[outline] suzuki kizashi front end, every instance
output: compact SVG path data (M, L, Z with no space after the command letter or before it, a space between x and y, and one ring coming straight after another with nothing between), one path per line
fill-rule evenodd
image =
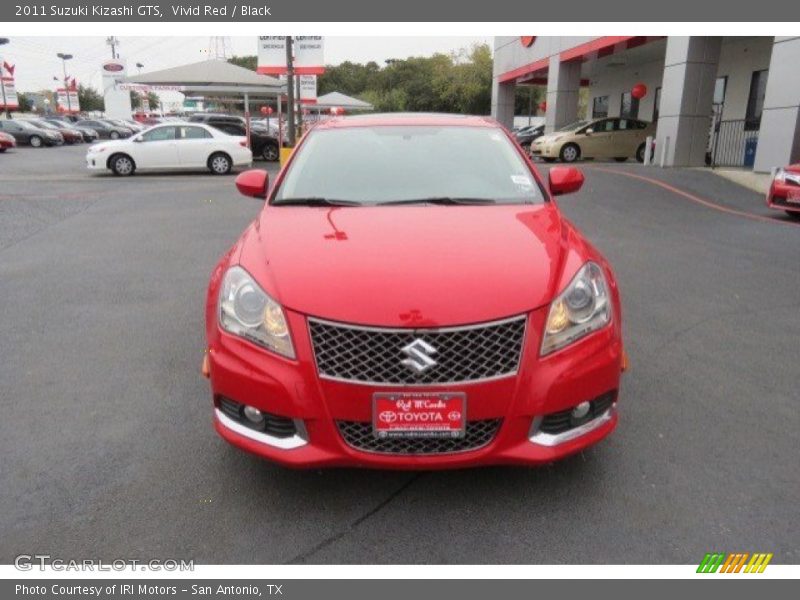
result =
M574 167L554 167L545 181L507 131L489 118L436 115L380 115L333 119L312 129L302 140L271 186L264 171L249 171L238 176L237 185L243 194L265 199L264 209L214 268L207 295L207 347L202 371L210 378L215 429L230 444L276 462L297 467L358 466L413 469L450 468L494 464L541 464L565 457L600 441L616 427L621 373L625 369L619 291L610 265L560 212L554 197L580 189L584 177Z

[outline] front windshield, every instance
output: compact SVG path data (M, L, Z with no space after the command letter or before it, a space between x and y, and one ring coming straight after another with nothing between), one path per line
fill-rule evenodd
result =
M544 197L527 165L503 132L497 128L453 126L410 126L355 127L312 131L294 159L274 198L276 203L306 198L324 198L367 205L438 198L468 198L500 203L541 203Z
M588 125L590 121L583 120L579 120L563 127L557 131L566 132L575 130Z

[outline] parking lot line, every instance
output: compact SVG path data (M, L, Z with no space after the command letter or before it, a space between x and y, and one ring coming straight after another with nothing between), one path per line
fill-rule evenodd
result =
M771 217L756 214L731 208L698 196L657 179L637 174L611 168L597 167L592 166L587 169L614 174L640 180L662 188L693 202L715 210L736 216L762 222L782 224L796 226L800 226L800 222L781 220Z

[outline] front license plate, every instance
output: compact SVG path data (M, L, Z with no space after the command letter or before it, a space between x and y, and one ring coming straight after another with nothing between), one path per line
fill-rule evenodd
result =
M800 203L800 188L798 189L790 189L787 194L787 201L794 203Z
M466 394L461 392L429 393L425 392L389 393L380 392L373 395L373 432L376 438L458 438L464 437L466 424Z

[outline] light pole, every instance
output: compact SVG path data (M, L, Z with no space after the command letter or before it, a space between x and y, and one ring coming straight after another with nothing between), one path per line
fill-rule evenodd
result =
M0 90L2 90L2 96L3 106L6 113L6 116L9 120L11 117L10 111L7 105L5 90L5 84L3 80L3 73L4 68L2 64L0 64ZM0 37L0 45L4 45L11 41L7 38Z
M62 63L64 79L64 84L65 92L67 100L67 108L69 113L71 113L71 109L70 92L67 79L66 68L66 61L72 59L74 55L62 53L58 53L57 57L61 59Z

